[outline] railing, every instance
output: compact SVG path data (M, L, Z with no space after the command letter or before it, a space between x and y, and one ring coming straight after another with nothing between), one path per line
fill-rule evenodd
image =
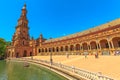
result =
M85 70L83 70L79 68L73 67L75 66L70 66L64 65L60 63L51 62L53 63L51 64L50 61L37 59L23 58L21 59L26 60L32 60L34 62L39 62L37 63L42 62L43 63L50 64L52 66L53 66L69 71L75 73L81 77L88 80L115 80L107 76L103 75L99 72L100 73L96 73Z

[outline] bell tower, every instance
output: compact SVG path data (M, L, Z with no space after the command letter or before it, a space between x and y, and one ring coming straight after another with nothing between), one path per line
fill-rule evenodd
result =
M22 12L20 18L19 17L18 22L16 28L16 32L14 33L12 41L13 41L13 46L29 46L29 41L30 39L28 30L29 30L27 16L26 17L27 14L26 5L25 3L22 9Z
M32 39L31 41L29 34L29 30L27 17L27 13L26 4L24 4L23 9L22 7L20 18L18 20L17 25L15 29L16 29L12 39L12 45L8 47L7 48L7 53L8 57L16 57L16 58L20 57L24 57L38 55L36 53L37 49L35 44L36 40Z

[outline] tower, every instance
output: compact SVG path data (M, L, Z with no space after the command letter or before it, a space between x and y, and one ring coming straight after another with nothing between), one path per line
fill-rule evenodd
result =
M13 46L29 46L29 42L30 38L29 39L29 34L28 29L29 31L28 24L27 15L26 17L27 14L26 5L25 3L22 9L22 12L20 18L18 19L18 23L16 27L16 32L14 33L12 41L13 41Z
M29 35L29 30L27 17L27 13L26 4L23 5L25 6L23 6L20 18L19 17L18 22L16 28L15 27L16 30L13 36L12 41L12 45L7 48L8 56L11 57L22 57L31 56L35 55L35 51L34 53L35 49L35 45L34 47L32 43L30 46L30 42L34 42L34 40L31 41Z

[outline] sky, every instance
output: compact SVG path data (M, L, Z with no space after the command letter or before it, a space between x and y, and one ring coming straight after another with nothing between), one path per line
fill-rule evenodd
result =
M30 36L35 38L36 39L41 35L39 34L43 34L44 38L48 39L51 38L56 38L69 35L75 33L83 31L100 25L105 23L109 22L118 18L120 18L120 0L0 0L0 37L5 39L7 41L11 41L12 39L12 37L15 31L15 27L17 26L17 21L20 17L21 13L21 10L25 2L26 3L28 12L27 14L27 18L29 22L28 26L30 27L29 32Z

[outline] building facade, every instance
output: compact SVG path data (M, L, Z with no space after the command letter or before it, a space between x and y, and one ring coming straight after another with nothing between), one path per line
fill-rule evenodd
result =
M16 27L16 31L13 36L12 41L12 42L11 46L8 46L7 49L7 56L10 57L23 57L36 55L35 52L35 40L34 39L30 39L29 33L29 29L28 24L27 15L26 4L25 4L22 9L22 12L20 18L18 19L18 23Z
M26 6L25 4L23 8L22 7L22 12L20 18L16 27L16 32L14 33L11 46L8 46L7 49L7 56L10 57L22 57L38 55L50 55L52 52L52 55L67 55L65 54L74 55L85 55L85 54L89 55L93 55L97 53L100 55L111 55L120 54L120 19L117 19L108 23L90 29L82 32L77 33L62 37L53 39L48 39L48 40L44 38L42 34L40 35L38 39L34 40L33 37L31 40L30 38L28 30L29 30L27 17L26 16L27 13Z
M54 55L64 55L68 54L73 55L83 55L87 54L89 55L93 55L97 53L100 55L111 55L120 54L120 19L118 19L113 21L112 21L108 23L98 26L94 28L92 28L88 30L81 32L66 36L58 38L53 39L45 40L42 39L42 34L40 37L37 42L38 42L37 45L37 54L42 55L50 55L52 53Z

